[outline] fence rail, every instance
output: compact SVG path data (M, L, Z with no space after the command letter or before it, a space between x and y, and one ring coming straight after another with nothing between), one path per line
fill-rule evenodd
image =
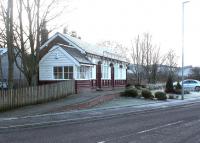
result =
M26 105L37 104L54 100L65 97L71 94L75 93L75 81L73 80L69 80L61 82L52 84L36 86L24 88L14 89L8 90L4 90L0 91L0 111L4 111L10 109L16 108L17 107L21 107Z

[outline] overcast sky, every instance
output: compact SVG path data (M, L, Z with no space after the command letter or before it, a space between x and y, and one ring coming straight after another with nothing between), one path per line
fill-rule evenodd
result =
M69 6L73 9L69 12L65 12L64 18L60 19L59 23L60 22L67 23L69 30L75 30L81 36L83 40L93 44L106 40L115 40L130 46L130 41L135 39L138 34L142 34L147 32L151 34L153 38L153 43L161 47L163 53L170 49L174 49L179 57L178 63L181 64L181 47L182 13L182 4L183 0L72 0ZM192 0L185 5L185 65L189 65L200 66L200 0Z

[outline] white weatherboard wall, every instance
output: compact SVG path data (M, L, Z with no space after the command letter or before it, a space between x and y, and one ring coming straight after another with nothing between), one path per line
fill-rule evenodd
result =
M65 54L67 53L60 47L54 47L40 60L39 65L39 80L54 80L53 75L53 67L56 66L73 66L75 71L75 66L77 63L73 60L72 59L72 58ZM74 74L75 76L75 73Z
M122 63L122 67L121 69L120 66L121 64L117 63L115 63L114 66L115 73L114 71L115 75L115 80L126 80L126 66L127 65L123 64Z
M96 66L95 64L92 68L92 79L96 79Z

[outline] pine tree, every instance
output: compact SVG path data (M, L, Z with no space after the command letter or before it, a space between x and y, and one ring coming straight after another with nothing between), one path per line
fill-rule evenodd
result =
M169 75L168 78L166 85L166 87L165 92L168 93L174 93L173 80L171 75Z

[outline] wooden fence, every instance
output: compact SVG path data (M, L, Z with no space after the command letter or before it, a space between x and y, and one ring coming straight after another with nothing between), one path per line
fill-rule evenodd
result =
M0 111L3 111L11 109L18 107L21 107L26 105L37 104L45 102L51 101L68 96L68 95L76 93L75 92L75 81L73 80L68 80L61 82L52 84L37 86L30 87L17 89L8 90L4 90L0 91Z

